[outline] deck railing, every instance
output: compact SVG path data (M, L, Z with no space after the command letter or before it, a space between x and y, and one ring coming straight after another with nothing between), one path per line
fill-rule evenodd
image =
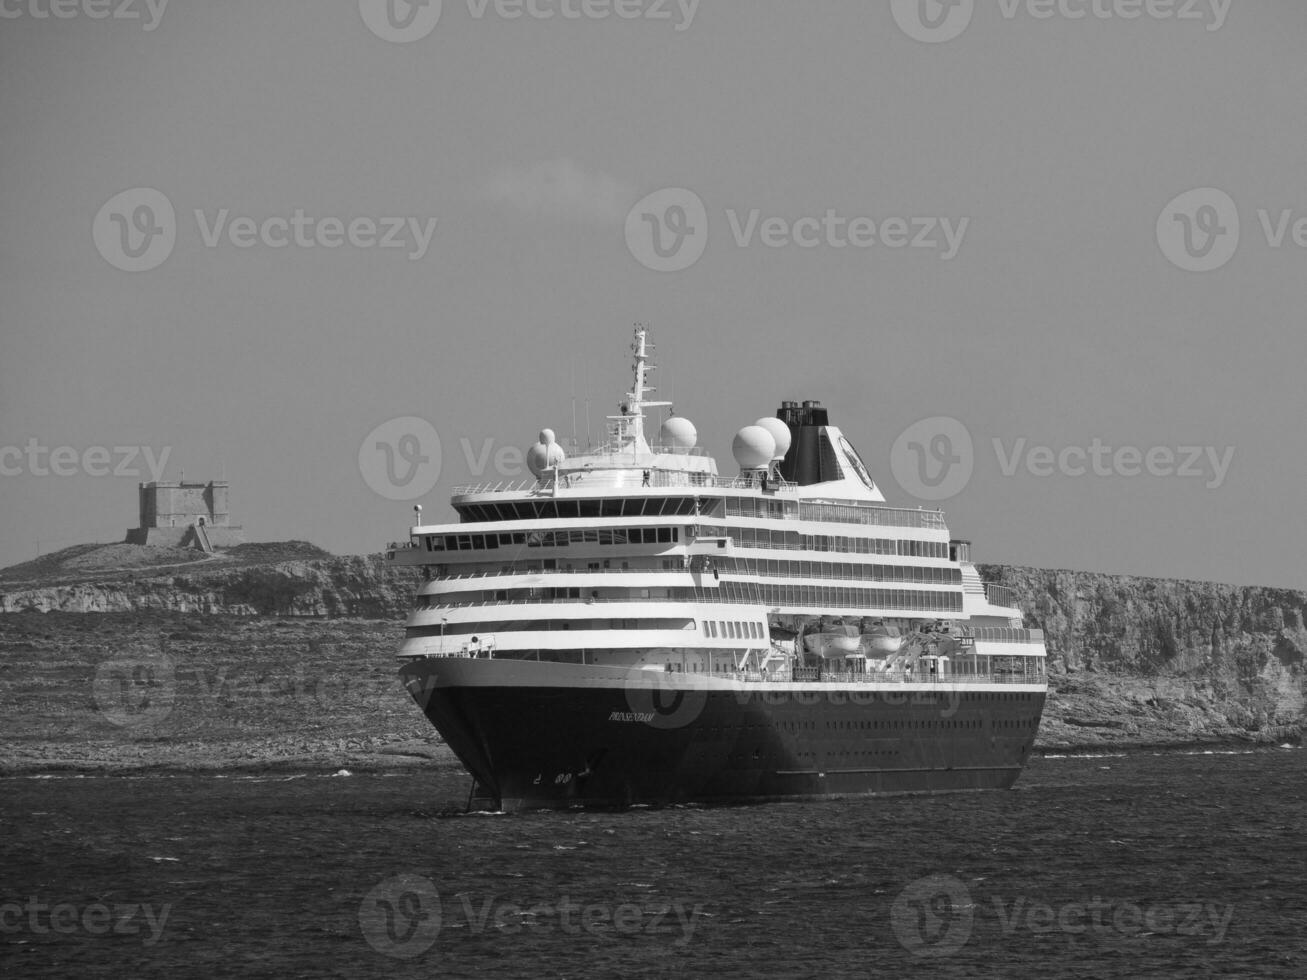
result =
M1010 608L1016 608L1016 600L1014 591L1009 587L985 582L984 586L986 599L992 605Z

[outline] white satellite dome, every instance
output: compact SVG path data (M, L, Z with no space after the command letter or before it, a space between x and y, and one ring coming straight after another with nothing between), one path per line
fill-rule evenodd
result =
M660 429L660 443L665 446L684 451L691 449L697 444L697 429L689 419L681 416L672 416L664 421Z
M566 457L562 448L556 441L555 433L550 428L542 429L539 435L539 442L529 448L526 454L526 461L529 469L535 477L540 478L546 471L563 463Z
M776 445L774 460L783 459L790 447L792 438L791 432L787 424L778 418L774 417L765 417L757 420L754 425L766 429L772 436Z
M776 454L776 442L771 433L764 427L757 425L750 425L742 428L737 432L732 442L732 453L740 467L745 470L766 468Z

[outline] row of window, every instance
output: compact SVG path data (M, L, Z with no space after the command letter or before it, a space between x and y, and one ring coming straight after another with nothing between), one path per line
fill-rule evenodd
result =
M646 516L684 516L693 515L760 518L776 520L799 520L897 527L945 528L943 514L937 511L915 511L875 506L800 502L769 497L739 496L714 497L642 496L630 498L573 499L551 498L522 501L459 504L456 508L462 522Z
M779 529L699 525L691 529L694 536L729 537L737 547L859 554L878 554L949 560L949 542L908 539L874 538L832 535L814 535Z
M483 577L491 575L515 575L546 572L584 573L611 570L615 567L612 559L588 560L583 566L581 562L564 561L561 565L557 558L534 558L506 564L499 564L488 562L471 562L452 565L422 565L424 581ZM636 559L633 567L632 560L620 559L617 567L622 571L669 571L685 572L689 560L683 556L668 558Z
M826 535L808 535L797 532L759 528L730 528L718 525L698 525L687 530L691 539L706 537L729 538L738 547L814 552L887 555L948 560L950 547L947 542L909 539L867 538ZM588 544L608 546L621 545L676 544L681 540L680 527L637 528L608 528L427 535L424 542L428 551L472 551L511 548L557 547Z
M677 543L680 537L678 527L589 529L471 534L427 535L425 539L427 551L446 551L483 550L516 547L556 547L587 544L610 545Z
M804 502L799 504L799 515L801 520L840 523L851 523L880 526L902 526L941 529L947 528L941 511L914 511L888 508L822 503L810 503Z
M1045 635L1041 629L1034 629L1007 627L973 627L972 632L973 638L979 641L1018 643L1042 643Z
M768 498L728 496L711 502L711 507L706 500L701 512L709 516L741 517L786 520L793 520L799 518L799 505L797 501L783 500Z
M574 629L595 630L689 630L695 628L695 621L687 618L611 618L594 620L552 619L486 621L473 623L451 623L434 626L417 626L409 628L407 636L446 636L473 634L491 634L522 631L565 631Z
M747 639L760 639L768 638L761 623L754 621L709 621L704 622L705 633L710 638Z
M649 516L687 516L701 512L696 509L697 502L695 497L675 497L649 496L629 498L571 499L549 498L525 501L465 504L458 505L456 509L462 522L483 522L517 520ZM702 504L706 513L712 501L706 499Z
M753 602L770 607L785 607L849 608L863 610L897 610L939 612L960 612L962 608L962 592L928 591L905 589L873 589L827 586L732 582L723 580L718 591L726 601Z
M604 601L635 601L726 602L769 606L812 607L819 609L897 610L923 612L961 612L963 599L960 592L905 589L871 589L827 586L751 583L723 580L715 590L707 590L684 587L653 589L613 590L605 589ZM536 602L598 600L599 590L591 590L584 595L578 587L499 590L428 596L417 601L420 609L476 605L488 602Z
M871 581L950 585L961 584L961 570L955 567L935 566L908 566L846 562L796 561L779 559L713 558L712 569L725 573L731 572L758 576L788 578L825 578L850 581Z
M701 571L789 579L827 579L852 582L863 581L942 585L958 585L961 581L961 569L939 566L906 566L882 564L840 563L776 559L712 558L697 566ZM457 565L450 569L440 566L445 573L434 577L444 579L456 579L469 576L478 577L491 574L514 575L548 572L583 573L613 570L613 563L607 559L579 563L565 562L560 566L555 558L496 566L491 564ZM638 564L634 569L628 561L620 562L620 570L654 573L666 571L682 572L695 567L694 560L679 557L662 559L655 564Z
M609 587L584 589L570 586L497 589L477 589L471 592L455 592L421 598L422 607L476 605L480 602L529 602L579 600L584 597L613 602L655 600L669 600L675 602L708 602L722 589L733 596L743 587L746 597L750 595L748 583L723 583L717 580L714 589L683 587ZM957 584L959 577L956 569L876 564L833 566L819 562L786 562L762 561L750 563L754 568L721 568L721 571L739 571L785 579L808 578L829 578L844 581L898 581L940 585ZM1029 642L1018 637L1026 630L1000 630L982 638L1011 643ZM586 571L601 571L597 563Z

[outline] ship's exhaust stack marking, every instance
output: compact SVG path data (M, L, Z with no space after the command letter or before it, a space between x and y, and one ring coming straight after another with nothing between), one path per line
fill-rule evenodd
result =
M840 466L837 455L825 430L829 423L828 413L818 400L806 400L800 403L793 401L784 401L775 416L787 425L791 433L791 444L780 464L780 474L784 479L802 486L843 479L845 475Z

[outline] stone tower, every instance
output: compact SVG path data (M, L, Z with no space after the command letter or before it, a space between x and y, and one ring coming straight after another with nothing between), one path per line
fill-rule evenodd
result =
M139 527L128 530L126 541L133 544L176 547L191 546L210 551L242 543L245 539L242 526L231 523L228 502L229 484L226 480L206 482L153 482L139 484Z

